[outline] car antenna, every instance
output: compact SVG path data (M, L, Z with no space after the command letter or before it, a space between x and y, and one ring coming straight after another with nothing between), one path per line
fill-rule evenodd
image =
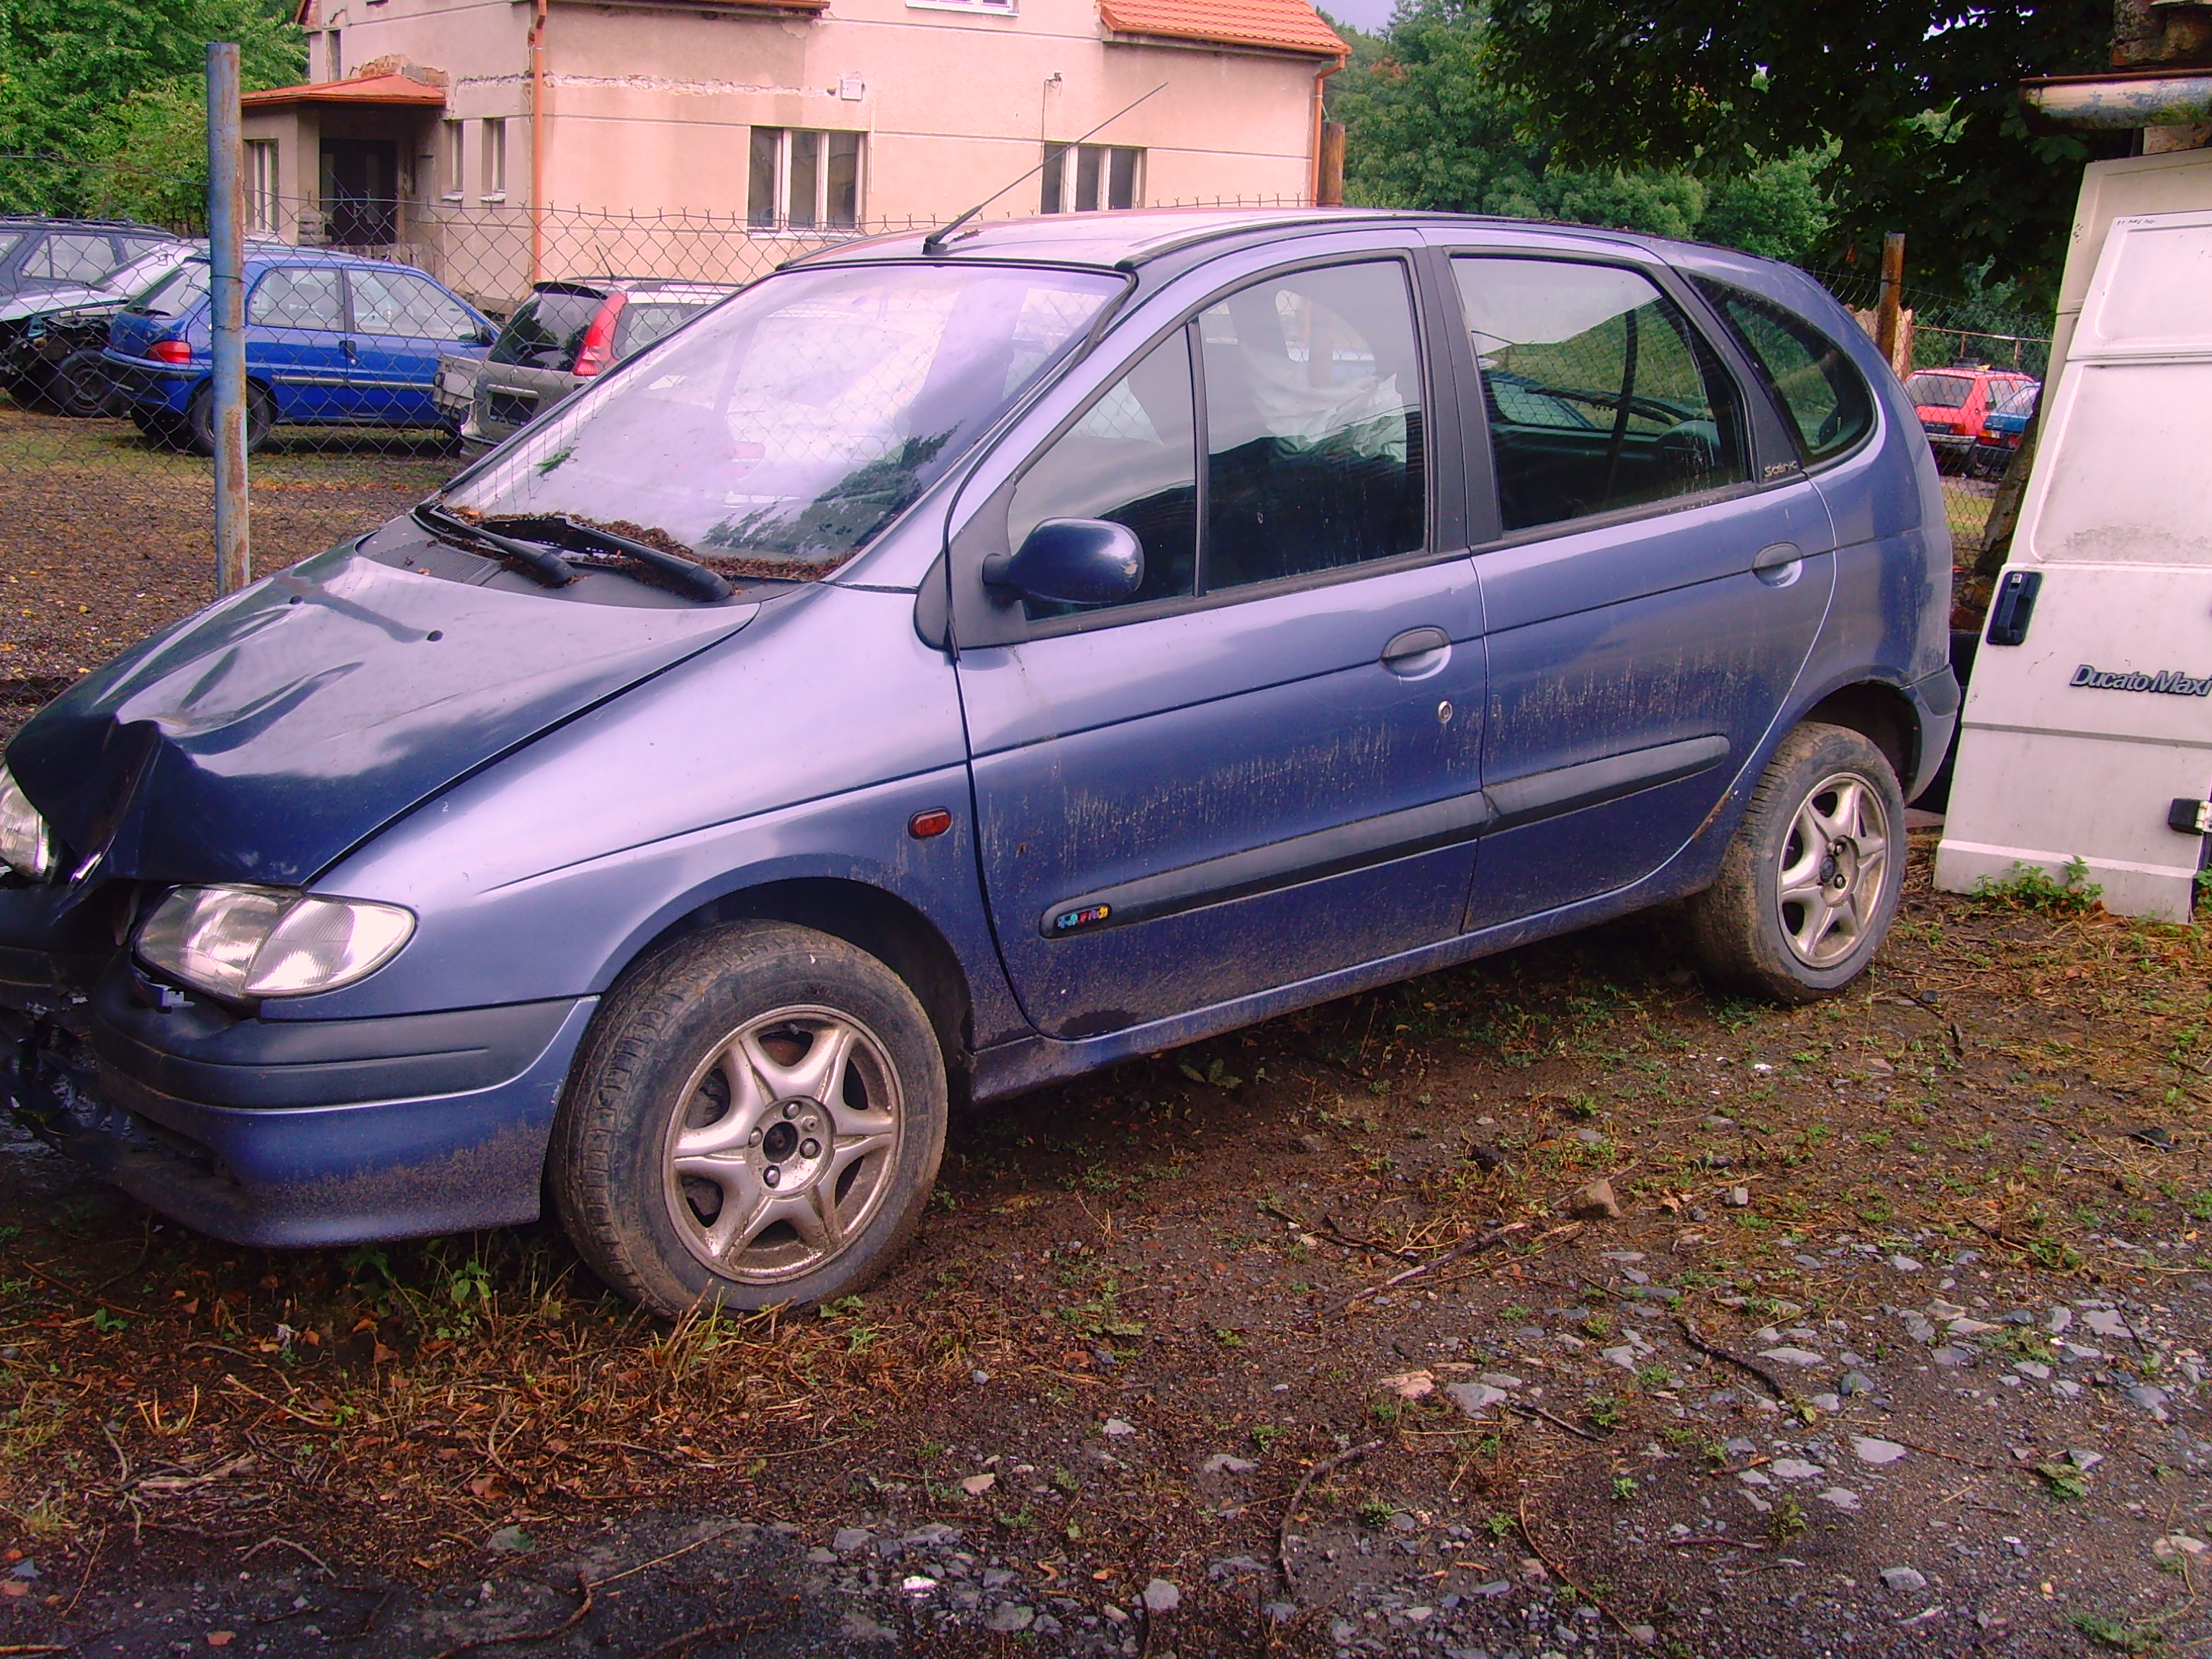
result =
M996 200L1044 168L1054 156L1087 140L1167 87L1168 82L1162 82L1073 140L1058 145L1048 144L1046 156L1032 167L930 234L923 240L922 252L933 258L944 251L944 244L951 234Z

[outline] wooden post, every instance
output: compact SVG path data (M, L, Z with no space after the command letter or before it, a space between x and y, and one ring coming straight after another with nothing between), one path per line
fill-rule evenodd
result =
M1342 204L1346 132L1345 123L1324 120L1321 128L1318 173L1316 205L1334 206Z
M1902 233L1890 233L1885 235L1882 252L1881 285L1876 319L1875 342L1883 356L1895 367L1898 360L1898 336L1905 238Z

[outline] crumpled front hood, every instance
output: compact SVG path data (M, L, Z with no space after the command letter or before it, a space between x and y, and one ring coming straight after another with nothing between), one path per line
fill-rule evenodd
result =
M557 722L738 630L757 613L757 605L634 609L461 584L386 566L344 545L250 587L151 640L79 682L33 719L7 749L7 764L80 867L96 856L98 874L161 882L245 881L296 885L440 788Z

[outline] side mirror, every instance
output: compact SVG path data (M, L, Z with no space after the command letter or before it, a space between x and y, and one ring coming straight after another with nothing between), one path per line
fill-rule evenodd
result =
M1051 519L1038 523L1015 552L994 555L984 562L981 575L987 584L1012 588L1025 597L1048 602L1085 605L1109 604L1127 599L1140 587L1145 575L1144 555L1139 538L1125 526L1099 520Z

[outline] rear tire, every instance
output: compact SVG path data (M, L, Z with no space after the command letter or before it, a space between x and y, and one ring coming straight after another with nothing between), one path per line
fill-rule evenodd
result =
M66 356L52 368L46 386L47 396L60 413L81 418L94 417L108 411L114 393L98 350L81 349Z
M185 442L192 453L210 457L215 453L216 441L214 400L212 386L204 386L192 396L185 417ZM275 421L275 408L267 392L250 384L246 392L246 449L249 454L258 452L263 446Z
M1734 988L1783 1003L1802 1004L1838 994L1863 972L1883 939L1899 902L1905 858L1905 807L1895 772L1880 750L1857 732L1808 721L1786 737L1759 782L1712 885L1689 902L1694 945L1712 976Z
M683 939L646 966L603 1004L574 1071L554 1130L549 1184L563 1224L582 1256L611 1287L665 1317L707 1306L741 1310L824 1301L859 1290L881 1272L917 1227L936 1176L946 1128L947 1094L944 1060L927 1015L909 988L881 962L840 939L788 924L744 921Z

